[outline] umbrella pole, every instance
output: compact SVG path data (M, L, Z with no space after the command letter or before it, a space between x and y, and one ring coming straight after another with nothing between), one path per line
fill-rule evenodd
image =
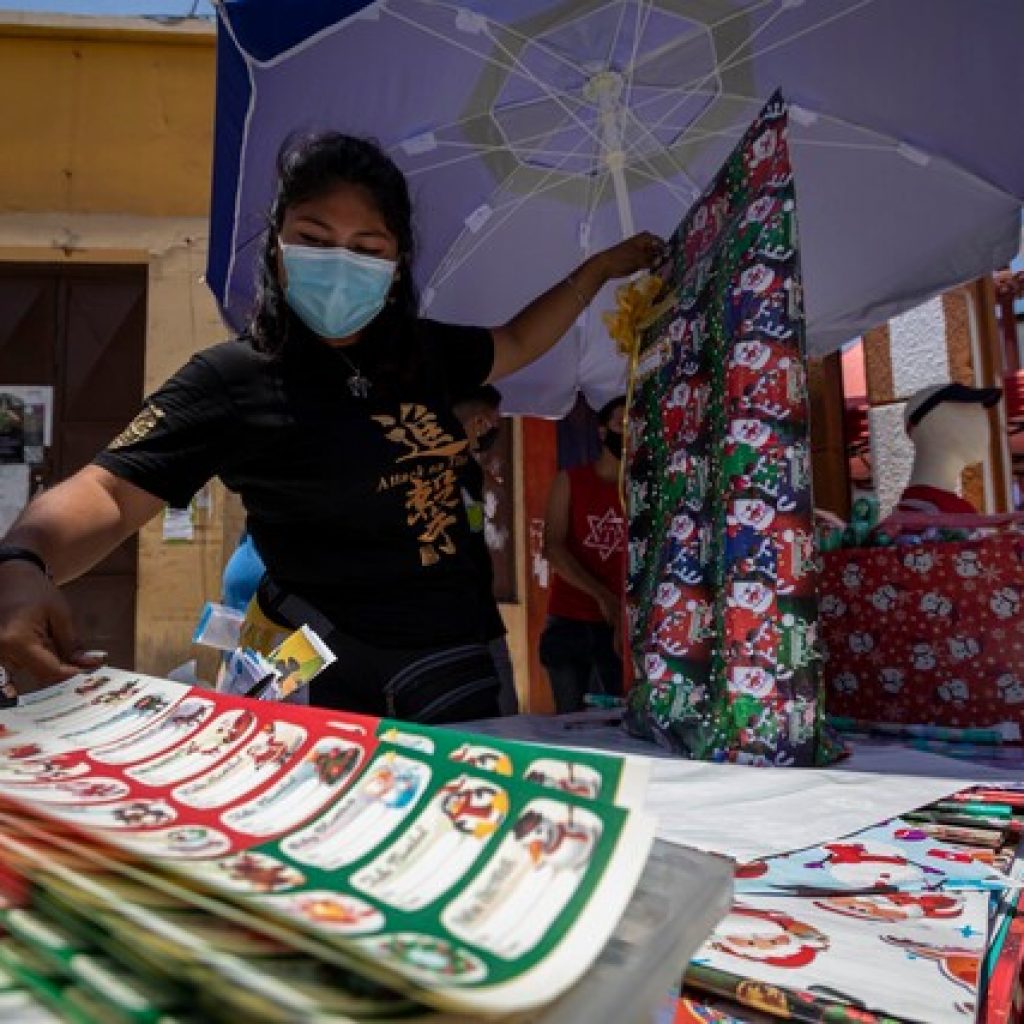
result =
M613 184L622 235L626 239L636 233L631 203L624 172L625 158L620 127L622 108L620 101L623 87L622 77L618 72L604 71L594 75L587 84L583 93L599 104L602 141L601 159L608 169Z

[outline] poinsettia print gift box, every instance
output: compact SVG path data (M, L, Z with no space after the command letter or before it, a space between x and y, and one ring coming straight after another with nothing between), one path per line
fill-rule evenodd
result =
M1024 727L1024 540L1019 533L1007 532L976 540L887 547L843 549L822 554L820 620L828 709L831 714L884 722L986 728L1010 721Z

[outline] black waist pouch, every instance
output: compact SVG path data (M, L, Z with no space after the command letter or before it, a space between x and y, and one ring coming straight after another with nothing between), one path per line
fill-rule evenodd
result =
M370 644L337 629L326 616L304 599L283 590L266 574L258 587L258 600L262 610L271 620L294 629L307 624L330 648L337 660L310 683L310 702L318 706L425 723L450 723L497 716L499 682L493 658L487 645L474 642L436 648L392 649Z

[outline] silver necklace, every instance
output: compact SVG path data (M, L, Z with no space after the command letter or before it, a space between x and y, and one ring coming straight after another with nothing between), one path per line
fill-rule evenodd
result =
M371 387L371 381L363 375L358 367L341 348L337 350L352 371L352 375L348 377L346 382L349 390L353 397L361 398L365 399L368 395Z

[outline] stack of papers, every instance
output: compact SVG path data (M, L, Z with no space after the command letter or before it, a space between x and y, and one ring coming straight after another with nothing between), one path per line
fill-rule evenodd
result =
M732 865L725 859L659 844L652 856L654 821L642 811L646 771L630 758L560 750L313 708L247 700L106 668L26 698L0 715L0 886L4 905L0 946L0 1010L6 997L81 1022L432 1020L642 1020L729 904Z

